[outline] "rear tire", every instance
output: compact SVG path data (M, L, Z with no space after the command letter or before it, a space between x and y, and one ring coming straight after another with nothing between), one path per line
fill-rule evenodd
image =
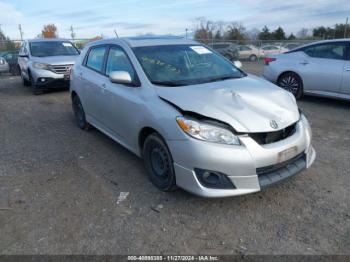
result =
M85 113L83 107L79 98L78 95L75 95L72 99L72 105L75 116L76 122L79 128L83 130L89 130L91 127L91 125L87 122Z
M254 55L250 55L249 57L249 61L251 62L254 62L258 60L256 59L258 59L256 55L252 54Z
M176 180L172 157L170 152L166 144L160 135L156 133L153 133L146 138L143 148L143 155L144 163L148 176L150 180L158 189L162 191L169 192L173 191L177 189Z
M301 78L296 73L290 72L288 72L283 74L278 78L277 85L286 90L290 92L298 99L302 98L303 94L303 83Z
M20 74L20 69L18 65L13 65L10 70L10 73L14 76L19 76Z

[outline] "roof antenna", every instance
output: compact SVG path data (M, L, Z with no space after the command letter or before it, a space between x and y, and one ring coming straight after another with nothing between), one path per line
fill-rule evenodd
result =
M119 38L118 34L116 30L114 30L114 32L117 38Z

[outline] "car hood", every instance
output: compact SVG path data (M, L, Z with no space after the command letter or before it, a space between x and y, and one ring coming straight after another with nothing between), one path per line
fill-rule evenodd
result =
M255 132L270 132L282 129L289 126L298 121L300 114L295 99L291 94L272 84L263 79L249 75L248 77L204 84L179 87L165 87L155 86L156 91L161 98L175 105L184 111L194 112L203 116L219 120L232 126L238 132L250 133ZM270 121L276 121L279 126L274 128Z
M35 62L44 63L52 65L63 65L74 64L76 60L79 56L77 55L75 56L58 56L40 57L33 57L33 61Z

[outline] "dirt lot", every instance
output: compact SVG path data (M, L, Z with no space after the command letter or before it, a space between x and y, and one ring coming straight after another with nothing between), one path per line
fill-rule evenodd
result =
M148 181L141 160L96 130L85 132L76 127L73 116L68 92L63 91L34 96L28 88L22 87L19 77L0 77L0 254L140 254L144 253L199 254L349 254L350 238L350 103L318 98L305 98L300 102L300 106L312 123L314 134L314 144L318 157L313 167L285 183L256 194L226 199L202 199L180 190L170 194L158 192ZM253 65L247 65L248 71L259 72ZM117 198L128 191L127 199Z

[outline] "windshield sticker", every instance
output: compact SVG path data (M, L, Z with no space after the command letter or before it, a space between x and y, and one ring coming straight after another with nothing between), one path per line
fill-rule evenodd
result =
M202 55L203 54L211 54L212 52L208 49L203 46L191 46L190 48L198 54Z
M68 47L72 47L72 44L70 43L63 43L62 42L63 46Z

